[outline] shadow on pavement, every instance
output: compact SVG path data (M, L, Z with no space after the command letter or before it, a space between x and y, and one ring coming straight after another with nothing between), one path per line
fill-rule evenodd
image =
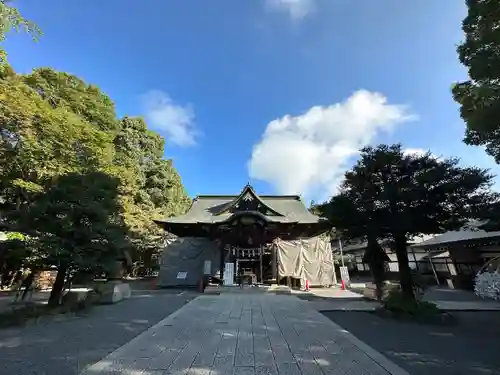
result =
M83 368L100 360L141 333L183 306L197 295L189 292L180 294L178 290L176 294L168 292L162 293L134 292L131 299L112 305L95 306L87 316L67 320L59 322L52 321L36 325L0 330L0 362L2 366L1 373L21 375L28 374L77 375Z
M499 338L500 334L500 312L453 312L458 324L451 326L428 325L385 319L368 312L351 312L327 311L324 315L405 369L412 374L425 375L473 375L500 374Z

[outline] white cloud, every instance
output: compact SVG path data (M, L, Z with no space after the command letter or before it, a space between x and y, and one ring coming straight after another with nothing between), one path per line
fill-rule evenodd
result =
M151 128L156 130L166 137L166 141L181 146L188 146L195 145L198 137L200 133L194 122L195 116L193 109L188 106L184 106L174 103L168 94L162 91L157 90L153 90L142 96L142 105L145 118L148 124Z
M437 154L428 149L420 148L406 148L404 149L403 150L403 154L406 155L411 155L422 156L429 152L430 152L431 157L432 157L438 160L443 160L445 156Z
M360 148L372 142L379 133L392 131L397 125L415 118L408 111L407 106L390 104L384 95L360 89L343 102L325 106L315 106L299 116L286 115L269 123L259 143L254 145L251 158L248 163L250 177L270 183L279 192L285 194L304 194L310 198L323 199L334 193L346 169L351 166L352 158L357 155Z
M428 151L428 150L421 148L407 148L403 150L403 154L406 155L419 155L417 156L425 155Z
M267 7L272 10L285 12L289 15L292 20L298 20L302 19L310 13L314 8L314 0L266 0Z

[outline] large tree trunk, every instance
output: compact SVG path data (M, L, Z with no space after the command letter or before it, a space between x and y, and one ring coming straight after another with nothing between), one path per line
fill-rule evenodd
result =
M398 262L399 274L401 289L403 296L409 300L415 301L415 297L413 288L413 284L411 270L409 264L407 249L407 243L405 235L398 235L394 237L395 241L395 248Z
M368 239L367 248L365 253L365 257L369 264L371 273L376 287L376 294L377 300L381 300L383 293L384 281L386 280L385 265L385 259L386 255L383 249L380 245L375 237L369 236Z
M30 292L34 282L35 272L31 270L32 274L28 275L28 279L29 278L26 282L25 288L22 294L21 299L23 301L24 301L29 292Z
M5 269L5 260L7 251L8 250L2 247L0 249L0 264L1 282L2 288L5 283L6 270Z
M65 282L67 271L68 269L66 263L59 266L56 278L52 288L48 303L50 307L51 306L55 306L59 305L62 295L62 293Z

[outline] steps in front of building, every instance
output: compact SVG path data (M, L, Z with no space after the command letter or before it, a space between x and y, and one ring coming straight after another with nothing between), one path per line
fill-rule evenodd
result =
M286 294L291 294L291 288L286 286L278 285L245 286L241 287L239 285L231 286L223 285L225 286L207 286L204 292L206 294L223 294L227 293L244 294L259 294L263 293Z

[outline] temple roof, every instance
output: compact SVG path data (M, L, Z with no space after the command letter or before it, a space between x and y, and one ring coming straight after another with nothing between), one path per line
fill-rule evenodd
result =
M186 214L161 220L154 220L159 224L213 224L222 223L230 220L234 216L246 212L256 214L268 222L281 223L315 224L327 221L327 220L310 213L298 195L257 195L251 186L247 185L239 195L200 195L195 198L190 209Z

